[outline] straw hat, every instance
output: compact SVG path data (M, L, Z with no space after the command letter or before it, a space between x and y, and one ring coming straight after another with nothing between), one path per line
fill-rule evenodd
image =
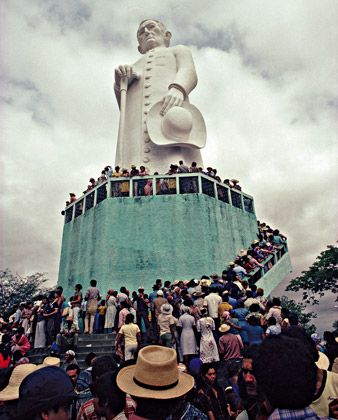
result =
M19 389L20 385L27 375L33 372L37 369L37 366L33 364L23 364L15 367L10 377L7 387L3 389L0 393L0 401L8 401L15 400L19 398Z
M182 396L188 392L194 385L194 381L193 376L178 371L176 351L173 349L152 345L141 349L139 353L136 365L128 366L122 369L117 376L117 384L121 390L133 396L143 398L170 399Z
M200 297L204 296L204 293L200 291L197 291L193 292L192 296L196 297Z
M321 369L326 370L328 369L330 363L328 358L324 353L319 351L319 358L317 362L316 363L317 367Z
M186 147L196 149L204 148L206 141L206 126L202 115L198 109L193 105L185 101L180 107L176 106L172 107L163 117L160 113L163 103L161 100L153 105L149 112L147 119L147 127L150 139L157 145L166 146L175 146Z
M222 324L219 328L219 332L224 333L230 330L231 327L227 324Z
M162 305L161 306L160 310L162 314L171 315L173 310L173 309L172 305L171 305L167 303L166 303Z
M38 366L42 368L42 367L53 366L60 367L60 363L61 363L59 358L50 356L47 356L43 361L42 365Z
M247 250L243 249L242 248L239 252L239 256L246 256L247 254Z
M211 285L212 281L207 279L203 279L200 281L200 285L202 286L209 287Z

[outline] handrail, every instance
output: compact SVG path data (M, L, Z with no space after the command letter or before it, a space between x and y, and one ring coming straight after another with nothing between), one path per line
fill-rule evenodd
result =
M69 204L65 210L65 223L72 221L77 217L107 198L117 198L114 194L114 184L128 184L123 193L117 197L136 197L145 196L145 194L139 194L139 188L140 180L145 187L147 180L151 180L151 196L166 194L177 195L194 193L207 195L238 208L246 212L255 214L253 197L239 190L231 188L228 186L203 173L182 173L170 175L153 175L129 177L121 177L117 178L111 177L107 180L95 186L92 190L88 191L80 197L74 202ZM165 193L160 190L160 180L175 180L174 188L170 189ZM184 182L185 178L189 179ZM154 185L156 187L154 192Z
M258 266L251 270L247 275L242 278L242 280L246 280L249 284L254 284L266 274L288 251L287 244L279 245L277 249L275 249L274 253L267 256L261 263L264 267L263 268ZM269 268L269 261L273 265Z

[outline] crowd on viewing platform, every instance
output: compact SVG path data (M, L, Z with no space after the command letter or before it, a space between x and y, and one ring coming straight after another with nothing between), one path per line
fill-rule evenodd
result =
M0 318L0 370L6 378L0 384L0 418L20 418L22 407L58 411L66 402L70 409L69 418L82 420L103 418L112 419L257 419L321 418L330 414L332 418L338 418L338 341L332 332L326 331L321 339L318 334L308 335L299 324L297 315L283 307L278 297L266 298L263 290L255 285L255 270L259 268L264 271L272 268L264 263L268 257L286 249L286 237L264 223L259 223L258 237L248 249L243 249L221 274L202 275L199 279L167 281L157 279L150 292L140 285L137 291L130 291L124 286L114 286L103 295L96 280L91 280L86 292L81 284L76 284L72 296L64 297L62 286L50 292L49 296L40 296L39 301L22 303L8 319ZM87 369L80 369L76 354L80 334L88 334L113 333L111 357L87 353ZM192 384L182 395L167 393L167 397L160 398L158 392L163 392L182 375ZM36 366L29 361L30 347L45 348L49 353L42 365ZM48 392L67 388L67 398L57 401L50 407L45 405ZM307 399L295 403L299 380L303 374L302 393L309 386ZM140 375L131 388L126 375L129 369L135 369L134 376ZM297 384L291 386L294 399L290 402L288 387L296 379ZM158 389L146 384L148 380L158 383ZM286 417L290 410L297 412L298 417ZM54 374L54 384L46 385ZM310 388L314 375L319 378ZM25 417L29 419L58 417ZM278 405L285 393L284 403ZM151 414L154 403L157 411ZM150 369L154 362L157 369Z
M93 178L89 179L88 187L83 191L83 195L89 192L99 185L105 183L108 179L115 178L125 178L129 179L135 177L146 177L151 175L146 167L141 165L139 169L133 164L130 169L117 167L113 168L108 165L102 170L100 175L97 179ZM208 167L205 169L197 166L196 162L192 162L190 166L185 165L182 160L177 164L171 164L167 173L161 174L154 172L153 176L160 175L165 175L169 176L177 174L203 174L214 179L217 182L222 183L222 179L218 176L216 168ZM170 194L176 188L175 181L173 182L165 178L158 181L156 188L157 193L164 194ZM148 180L144 181L140 180L137 187L139 196L148 196L152 194L153 190L152 181ZM129 183L122 183L116 183L112 196L118 197L129 196ZM224 179L223 184L228 187L235 190L241 191L241 187L238 180L234 179ZM197 192L197 186L192 182L186 181L184 186L187 192ZM66 203L66 207L79 199L75 193L70 193L70 198Z

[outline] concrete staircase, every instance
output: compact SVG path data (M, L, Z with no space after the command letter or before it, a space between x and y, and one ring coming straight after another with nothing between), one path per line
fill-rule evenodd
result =
M78 345L75 351L76 353L76 358L81 369L86 368L85 361L86 356L91 352L93 352L99 356L106 355L112 355L114 352L114 347L116 334L114 333L112 334L98 334L88 335L80 334L78 338ZM42 364L44 357L49 356L49 350L46 346L46 348L36 349L32 349L27 353L27 357L28 357L31 363L38 364ZM61 357L61 362L65 361L63 354Z

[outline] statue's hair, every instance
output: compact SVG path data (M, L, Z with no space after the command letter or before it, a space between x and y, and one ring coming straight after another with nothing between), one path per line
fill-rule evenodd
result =
M142 24L147 21L151 21L155 22L160 26L163 31L164 35L168 31L165 25L160 21L155 19L149 18L141 21L138 28L139 29ZM168 47L170 43L171 33L169 37L166 37L165 44L166 42L166 47ZM137 39L138 37L138 30L137 32Z
M149 18L147 19L145 19L140 22L139 27L145 22L148 21L153 21L159 24L159 25L163 31L167 31L167 29L165 25L160 21L155 19Z

